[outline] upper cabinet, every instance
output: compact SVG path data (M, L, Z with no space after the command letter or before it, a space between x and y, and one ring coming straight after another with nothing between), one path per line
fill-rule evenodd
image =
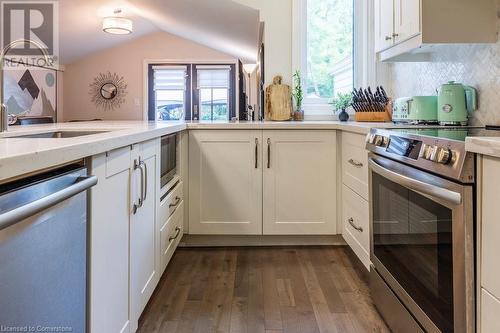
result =
M374 12L375 18L375 50L380 61L401 61L424 60L432 50L433 46L440 44L467 43L493 43L497 42L496 25L496 5L495 0L477 0L473 1L463 0L375 0Z

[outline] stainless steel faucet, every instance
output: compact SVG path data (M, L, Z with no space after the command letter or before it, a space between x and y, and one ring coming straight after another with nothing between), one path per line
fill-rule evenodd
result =
M42 54L45 59L46 64L49 64L50 62L49 56L45 49L43 45L35 41L31 40L24 39L20 39L14 41L10 43L1 50L0 55L0 133L8 131L8 111L7 107L4 103L4 63L5 57L10 50L14 47L20 44L23 45L29 44L30 45L34 45Z

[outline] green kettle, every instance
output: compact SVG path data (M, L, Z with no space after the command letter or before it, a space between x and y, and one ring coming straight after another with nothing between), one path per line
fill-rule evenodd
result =
M451 81L441 86L438 92L438 120L440 125L453 125L466 126L468 123L469 116L473 111L477 110L477 92L475 88Z

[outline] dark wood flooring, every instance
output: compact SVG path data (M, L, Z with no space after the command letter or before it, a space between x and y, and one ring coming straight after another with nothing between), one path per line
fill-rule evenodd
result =
M225 248L203 249L178 249L144 312L139 324L139 333L176 333L193 332L197 333L224 332L267 333L390 332L372 303L365 274L347 247L287 247L283 248Z

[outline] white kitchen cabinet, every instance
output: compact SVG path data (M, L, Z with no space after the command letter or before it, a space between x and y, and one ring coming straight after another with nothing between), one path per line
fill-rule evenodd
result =
M480 166L478 187L479 191L478 210L478 234L477 238L479 241L477 248L479 278L480 284L478 288L478 304L479 308L478 319L479 327L478 332L487 333L500 331L500 262L497 257L500 252L500 225L499 221L500 209L498 202L500 195L500 159L486 156L480 156L478 166Z
M421 0L394 0L394 35L392 35L395 44L396 43L408 40L408 39L421 33L420 16L420 6Z
M161 271L163 272L166 268L176 249L182 237L183 233L184 201L180 201L176 206L175 210L169 218L164 224L160 230L161 246L161 252L160 256L161 264Z
M481 313L480 318L481 326L481 333L496 333L500 332L500 300L496 298L484 289L481 289Z
M374 4L375 20L375 48L377 52L385 49L393 45L393 41L394 23L393 16L394 18L394 0L375 0Z
M368 153L365 147L365 135L346 132L342 132L342 163L341 161L342 169L342 182L364 199L368 201L368 193L369 189L368 182Z
M342 132L341 159L342 157L342 195L341 199L342 203L342 234L345 241L368 270L370 266L370 246L369 201L369 185L368 154L365 141L366 136L361 134Z
M136 204L138 208L133 210L130 220L130 305L131 327L132 333L136 330L139 317L153 292L160 277L160 240L156 222L157 206L159 187L159 168L160 144L159 139L141 143L133 146L132 155L132 166L135 170L131 181L132 185L132 205Z
M90 329L91 333L130 332L129 297L129 222L132 209L131 204L131 191L130 180L134 172L131 162L131 150L129 146L92 157L90 172L98 177L98 184L91 189L90 266Z
M275 234L285 235L297 234L301 235L322 234L336 234L336 131L280 130L264 130L263 136L263 231L265 235Z
M189 234L262 234L262 168L261 151L262 131L246 130L196 130L189 133Z
M345 185L343 185L342 196L342 210L343 230L342 234L344 239L356 255L369 271L370 268L369 239L370 230L369 225L369 203Z
M147 142L125 147L92 157L91 162L91 172L98 177L98 185L91 189L90 277L90 328L92 333L125 332L136 332L138 319L159 280L160 258L160 240L156 225L156 205L159 180L159 141L155 139Z
M486 0L465 1L447 0L436 1L432 0L375 0L374 12L375 32L375 49L381 61L421 61L429 59L429 53L436 51L435 45L465 43L495 43L497 39L496 34L496 1Z

